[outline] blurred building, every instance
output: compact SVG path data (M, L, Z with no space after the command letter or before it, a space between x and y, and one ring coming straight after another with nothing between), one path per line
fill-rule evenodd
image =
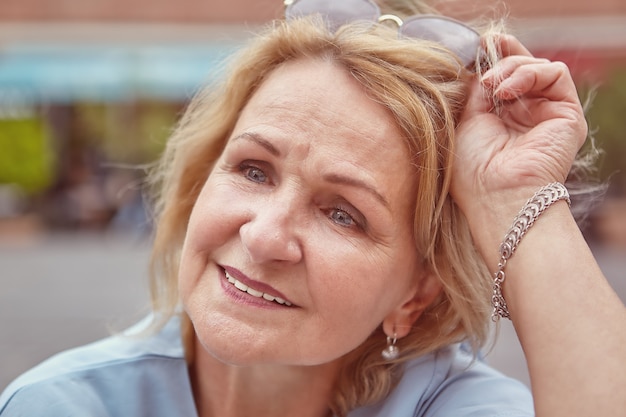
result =
M281 0L176 0L90 0L4 0L0 6L0 47L6 61L6 55L32 52L28 57L41 59L28 69L25 61L21 80L39 81L50 96L61 98L67 86L78 88L85 94L101 94L106 98L113 98L131 83L131 91L168 98L194 87L223 51L259 25L280 16L283 8ZM514 32L524 40L534 52L565 60L578 76L589 76L593 72L626 60L626 3L622 0L599 0L592 2L581 0L480 0L449 2L454 9L453 13L465 18L493 9L496 15L508 15ZM0 87L12 80L6 75L8 62L4 62L0 70ZM59 68L51 58L52 53L59 53L67 64L67 68ZM99 82L103 91L97 92L90 82Z
M134 184L140 181L141 173L119 167L138 166L154 158L182 108L198 86L209 80L225 57L259 26L282 15L282 0L89 0L3 0L0 4L0 220L34 208L47 225L75 228L108 226L117 219L137 219L128 213L118 216L122 208L140 202ZM498 16L507 15L512 30L537 55L564 61L569 65L576 79L591 84L605 82L616 68L626 68L626 2L622 0L553 0L465 1L441 2L461 19L469 19L487 10Z

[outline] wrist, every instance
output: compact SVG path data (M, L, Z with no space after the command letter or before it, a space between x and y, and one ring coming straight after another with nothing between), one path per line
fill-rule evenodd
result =
M505 235L511 226L514 219L528 200L543 185L489 193L476 193L479 197L458 205L466 218L475 244L491 271L496 266L499 258L498 249Z
M494 308L492 319L496 320L501 317L506 318L510 318L507 304L502 292L505 278L506 278L505 269L508 261L514 254L525 235L544 212L553 205L561 201L565 201L568 206L571 204L568 191L563 184L555 182L542 187L534 193L532 197L528 199L514 218L512 223L498 247L498 252L499 256L497 268L494 274L494 280L492 302Z

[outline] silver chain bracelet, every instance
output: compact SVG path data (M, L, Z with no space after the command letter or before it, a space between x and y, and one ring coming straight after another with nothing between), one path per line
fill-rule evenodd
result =
M508 260L513 254L518 246L522 238L535 221L546 209L559 200L566 200L569 206L571 203L568 191L563 184L556 182L544 186L529 199L515 218L512 225L506 234L502 243L499 248L500 258L497 271L494 275L493 293L492 298L493 312L491 317L494 322L499 320L500 317L510 319L510 314L508 310L507 305L502 293L502 286L505 279L505 274L504 269Z

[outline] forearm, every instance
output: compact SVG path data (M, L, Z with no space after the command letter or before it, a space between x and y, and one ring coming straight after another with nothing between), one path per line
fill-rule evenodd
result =
M538 416L554 416L623 415L626 405L626 309L605 279L571 215L566 203L561 200L544 212L524 237L516 251L507 264L504 296L527 359L536 408ZM507 231L502 219L493 215L490 229L485 227L490 218L489 213L474 224L475 239L493 271L497 263L497 251L503 232L495 233L494 230Z

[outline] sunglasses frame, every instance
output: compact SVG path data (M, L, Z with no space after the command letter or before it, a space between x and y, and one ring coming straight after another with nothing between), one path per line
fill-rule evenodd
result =
M289 20L318 13L323 17L328 24L330 30L336 30L342 25L362 20L373 23L382 23L390 21L398 26L398 35L414 39L421 39L435 42L445 47L455 54L466 68L471 69L475 66L481 47L480 34L469 26L455 19L445 16L427 14L410 16L404 19L392 14L382 14L378 5L371 0L351 0L352 6L358 1L371 10L359 10L346 12L346 8L341 6L347 2L343 0L284 0L285 12L285 19ZM304 7L304 11L297 9L298 4L308 6ZM321 7L310 7L316 5Z

